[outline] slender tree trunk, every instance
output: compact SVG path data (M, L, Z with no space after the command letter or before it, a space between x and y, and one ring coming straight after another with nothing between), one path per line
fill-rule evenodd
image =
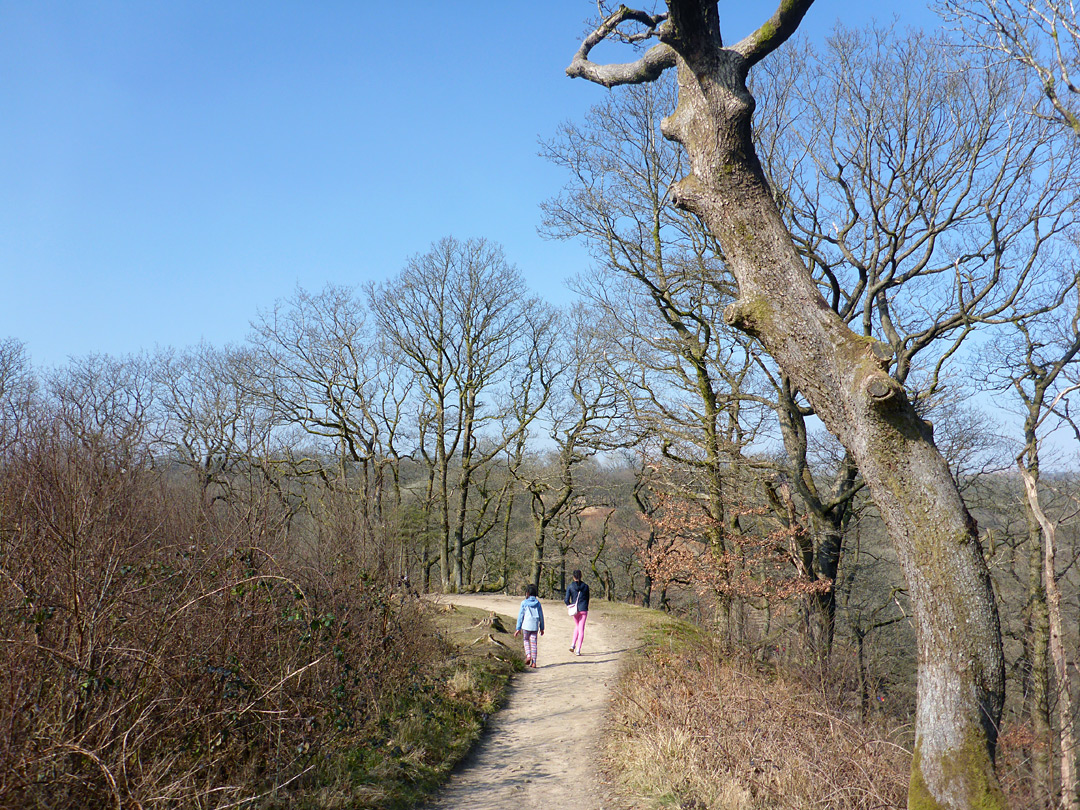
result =
M828 503L823 502L807 464L807 432L804 418L796 402L786 375L778 389L780 404L777 413L785 449L794 466L792 482L813 518L820 539L812 567L817 577L832 580L833 587L816 595L813 635L824 662L829 657L835 632L836 587L845 528L852 509L852 499L857 471L849 453L845 456L836 477Z
M823 660L827 660L830 656L835 633L836 601L836 583L839 571L839 563L843 542L843 522L850 508L850 501L829 511L825 520L818 523L822 528L821 537L816 556L817 573L820 578L832 580L833 586L828 590L817 595L817 630L818 642Z
M464 467L465 460L463 458L461 476L458 481L458 500L455 512L454 535L454 557L450 562L450 570L453 571L454 593L460 593L464 585L465 567L465 517L468 513L469 501L469 489L471 481L470 469Z
M702 364L696 369L698 389L704 407L703 424L705 432L705 466L708 510L711 522L706 535L712 552L718 559L723 557L727 550L724 537L725 519L725 507L723 495L723 477L721 467L721 456L717 428L718 417L715 393L707 371Z
M433 564L430 546L432 537L431 510L435 488L435 483L437 464L429 464L427 481L426 498L423 508L423 524L422 553L423 587L424 593L431 593L431 568Z
M1043 577L1046 594L1046 605L1049 633L1049 645L1055 672L1056 693L1054 699L1059 719L1060 748L1061 792L1059 806L1062 810L1076 810L1080 805L1080 795L1078 795L1077 740L1072 704L1071 681L1068 671L1068 662L1063 639L1063 622L1060 591L1057 580L1055 557L1056 553L1055 544L1056 527L1044 514L1039 503L1037 482L1033 475L1021 466L1020 470L1023 478L1029 507L1036 517L1043 534Z
M453 592L459 593L463 590L465 569L464 538L467 509L473 469L473 428L476 404L473 390L469 389L461 402L463 426L461 461L461 469L459 477L455 520L453 532L452 567Z
M646 567L644 575L642 605L647 608L651 607L653 584L653 578ZM650 513L643 496L639 485L635 489L633 496L636 505L643 518L647 518ZM656 540L655 529L651 527L650 521L645 521L650 527L646 541L645 549L647 554L651 551L655 544Z
M861 630L856 630L858 679L859 687L859 700L861 716L865 721L869 715L869 699L865 660L864 645L864 639L865 635Z
M1028 656L1028 708L1035 744L1031 753L1032 769L1041 808L1053 808L1054 784L1051 754L1054 748L1049 699L1050 685L1050 639L1049 620L1043 574L1043 559L1044 553L1041 530L1030 503L1025 498L1025 509L1028 526L1028 562L1029 566L1027 615L1028 635L1025 645Z
M510 531L512 519L513 506L515 497L513 490L511 490L508 499L503 529L503 540L501 565L502 589L504 592L509 593L510 561L510 554L509 550L510 540Z
M540 518L536 523L536 532L534 538L533 556L530 577L530 581L539 588L540 580L542 574L546 540L546 530L549 522L544 518Z
M444 450L441 457L439 474L440 512L440 542L439 549L442 586L444 592L449 592L451 584L451 540L450 517L449 488L448 480L449 464Z

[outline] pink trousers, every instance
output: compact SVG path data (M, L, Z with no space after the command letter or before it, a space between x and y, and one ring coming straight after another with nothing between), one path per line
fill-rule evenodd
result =
M574 615L574 629L572 646L580 653L585 634L585 627L587 616L587 612L579 612Z

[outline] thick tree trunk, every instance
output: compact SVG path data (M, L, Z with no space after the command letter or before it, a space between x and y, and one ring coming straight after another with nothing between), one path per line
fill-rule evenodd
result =
M977 531L927 425L917 416L900 385L885 372L886 362L876 341L854 335L824 300L799 257L768 188L750 136L754 100L746 88L747 72L794 33L813 0L781 0L774 14L752 34L730 47L723 46L716 0L667 0L668 15L653 15L619 6L583 43L567 72L608 86L651 81L672 65L678 69L679 99L676 111L663 124L664 135L684 145L693 172L671 188L674 204L701 217L719 241L739 287L739 299L724 312L727 323L756 337L809 401L828 429L842 442L859 469L892 536L911 599L918 640L919 664L916 734L909 807L991 810L1007 806L992 766L1004 695L1004 669L999 625L989 574L979 546ZM661 40L633 64L599 65L588 60L590 51L628 20Z
M694 9L681 9L688 19L677 19L673 2L672 31L664 40L678 52L679 102L676 112L664 122L664 134L685 146L693 171L672 189L676 205L700 216L719 240L739 285L739 300L724 313L727 323L757 337L855 459L892 536L911 596L919 646L918 701L915 754L908 806L922 808L1005 808L1005 801L993 772L993 755L1004 696L1004 675L999 626L989 575L979 545L976 528L932 439L930 427L917 416L902 389L885 371L874 341L856 336L824 301L798 255L769 191L750 136L753 100L744 83L748 66L742 54L719 46L719 28L693 19ZM706 3L696 7L704 18L717 10Z

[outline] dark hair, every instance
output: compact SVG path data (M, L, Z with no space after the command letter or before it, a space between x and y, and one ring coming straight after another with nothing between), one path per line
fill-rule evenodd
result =
M581 581L582 577L582 573L580 569L574 569L572 574L573 579Z
M536 597L538 594L538 590L536 585L532 583L528 583L526 586L525 591L527 597Z

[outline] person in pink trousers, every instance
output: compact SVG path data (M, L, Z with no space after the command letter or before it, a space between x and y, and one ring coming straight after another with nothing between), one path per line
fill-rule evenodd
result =
M589 586L582 581L582 573L579 569L575 569L572 574L573 580L567 589L564 600L568 608L576 607L576 611L572 614L574 621L574 631L570 651L576 655L580 656L585 634L585 628L589 607Z

